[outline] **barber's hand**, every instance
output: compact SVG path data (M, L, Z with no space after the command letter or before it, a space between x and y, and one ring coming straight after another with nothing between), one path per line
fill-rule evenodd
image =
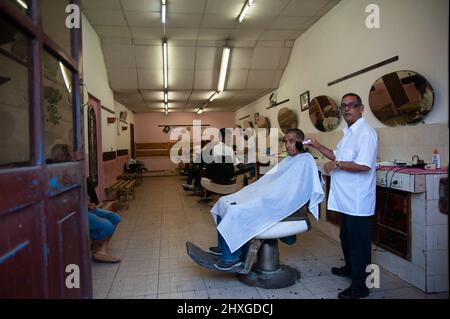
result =
M316 149L320 149L318 148L322 145L314 138L310 137L305 137L304 141L309 140L310 140L309 144L304 145L307 147L310 146Z
M336 163L335 161L331 161L324 164L324 169L327 175L328 173L328 175L335 169Z

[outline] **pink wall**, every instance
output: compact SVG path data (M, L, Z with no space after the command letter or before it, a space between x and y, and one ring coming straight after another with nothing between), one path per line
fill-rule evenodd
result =
M166 134L162 131L164 127L157 127L160 125L192 125L193 120L201 120L202 124L210 124L210 127L215 127L219 129L223 127L234 128L234 112L207 112L199 115L195 113L170 113L166 115L163 113L137 113L135 116L135 143L169 142L170 132Z
M219 129L223 127L234 128L234 112L207 112L199 115L195 113L179 113L170 113L166 115L163 113L141 113L135 115L135 143L142 143L169 142L170 132L167 134L162 131L164 127L159 127L159 125L192 125L194 120L201 120L201 125L209 124L209 127L215 127ZM146 167L150 172L159 171L171 171L177 168L177 164L171 162L170 158L166 157L146 157L144 158L139 158L139 160L143 161Z

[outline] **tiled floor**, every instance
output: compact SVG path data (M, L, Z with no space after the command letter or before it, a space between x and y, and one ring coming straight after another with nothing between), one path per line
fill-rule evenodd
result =
M339 244L317 230L313 229L299 236L296 244L290 247L280 243L280 255L283 263L289 264L301 271L301 280L289 288L270 290L246 286L238 281L233 274L209 271L198 266L186 255L185 241L190 241L205 249L216 244L216 233L209 206L197 203L198 197L182 190L181 185L185 178L177 177L152 177L144 178L144 183L136 189L136 200L131 200L128 211L120 211L123 221L118 227L110 244L110 251L123 259L120 264L92 264L94 298L129 298L168 299L174 298L191 299L195 298L212 299L242 298L293 299L306 298L310 299L335 298L340 291L348 287L350 283L348 279L334 276L330 272L331 266L342 264L341 252ZM373 289L369 298L448 298L448 294L427 295L405 282L382 270L379 289Z

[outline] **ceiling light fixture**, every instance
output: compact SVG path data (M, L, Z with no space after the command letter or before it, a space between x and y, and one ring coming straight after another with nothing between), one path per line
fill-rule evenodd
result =
M197 110L197 114L202 114L204 112L203 107L201 107Z
M166 22L166 0L161 0L161 20L164 25Z
M27 10L28 9L28 5L22 0L17 0L15 1L25 9Z
M168 52L167 41L165 38L163 41L163 73L164 89L167 90L168 88Z
M71 86L68 74L67 73L65 66L61 63L63 62L59 62L60 69L64 80L65 85L69 93L71 93Z
M167 104L168 102L168 93L166 90L164 93L164 103Z
M220 71L219 77L218 88L217 90L220 94L224 89L225 81L227 73L228 63L230 55L230 50L232 50L228 47L224 47L223 49L222 56Z
M211 102L215 100L220 93L221 92L217 92L217 91L213 93L210 97L208 101Z
M167 115L168 113L168 105L166 102L164 105L165 114Z
M254 1L252 0L247 0L245 4L238 18L238 22L241 23L247 14L250 8Z

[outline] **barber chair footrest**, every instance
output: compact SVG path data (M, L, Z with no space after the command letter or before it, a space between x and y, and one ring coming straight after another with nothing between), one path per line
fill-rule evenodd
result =
M239 281L249 286L258 287L268 289L275 289L288 287L293 285L299 280L301 276L299 271L291 266L285 265L280 265L280 267L278 270L270 272L265 272L260 270L255 267L247 274L238 274L237 276Z
M201 249L201 248L190 242L186 242L187 253L191 258L195 262L200 266L210 270L217 271L221 271L214 267L214 264L218 264L222 258L220 256L216 256L205 251ZM244 267L238 267L232 269L226 272L235 273L240 273L244 271Z

